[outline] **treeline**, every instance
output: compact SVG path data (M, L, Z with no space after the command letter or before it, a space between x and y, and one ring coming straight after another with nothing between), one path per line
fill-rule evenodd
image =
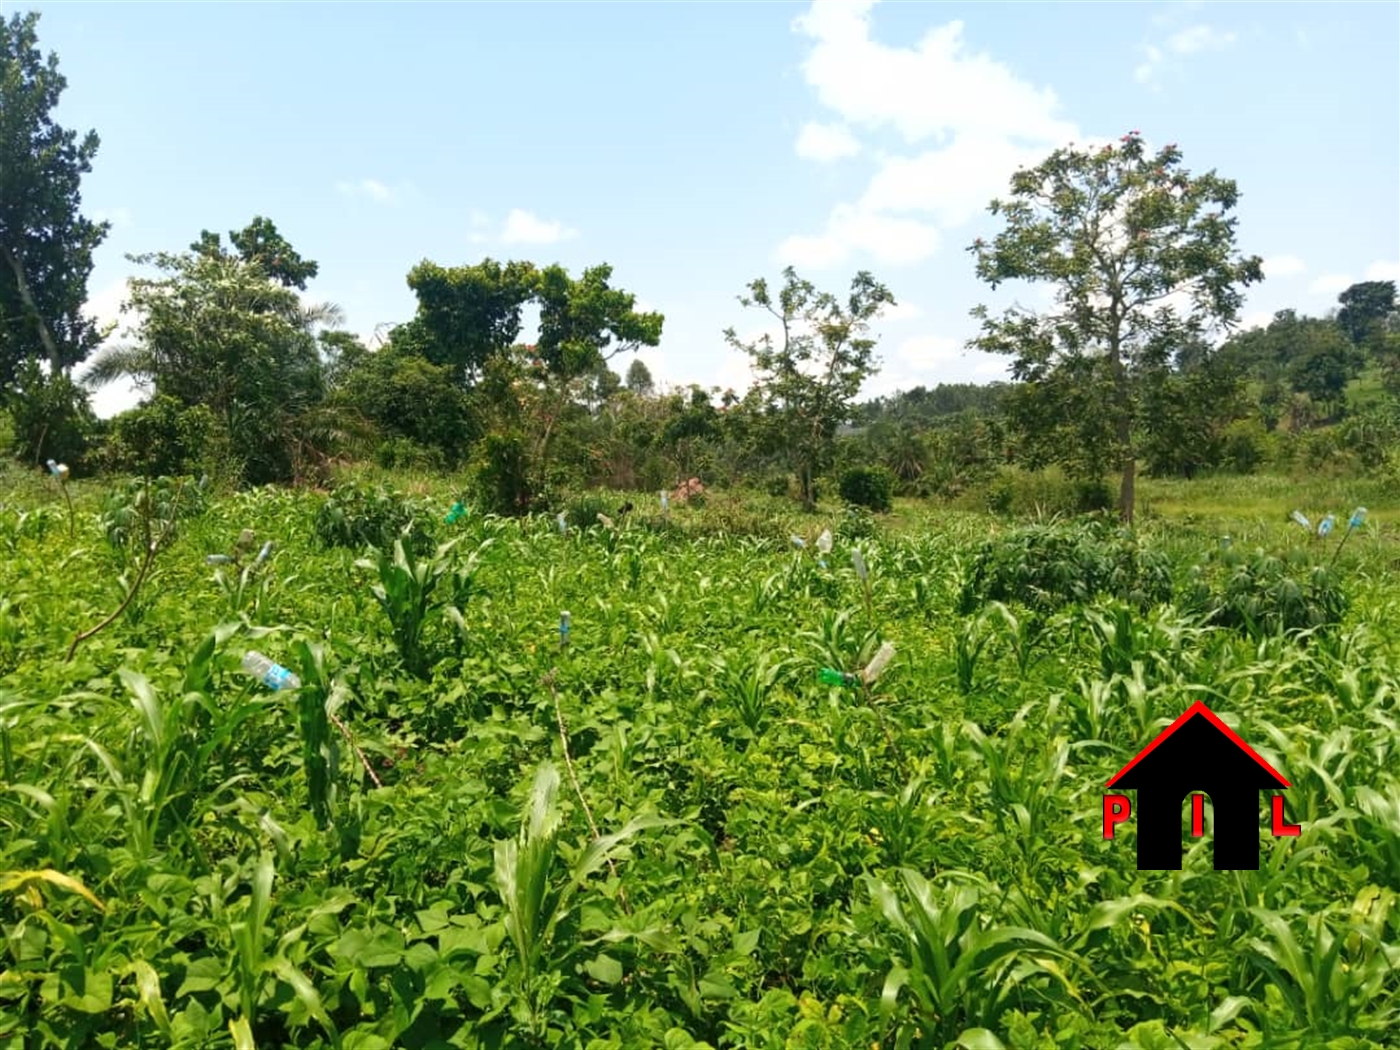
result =
M184 250L131 257L147 274L128 282L129 331L116 339L83 314L93 254L108 229L81 216L79 187L97 152L98 136L61 129L50 116L66 83L38 48L35 14L0 21L4 133L0 138L0 439L24 463L65 462L71 470L208 475L237 484L326 481L337 464L370 459L385 466L467 471L480 504L507 514L554 506L563 492L594 487L655 491L700 476L707 484L756 486L813 505L824 490L882 507L891 493L958 497L1010 468L1057 467L1081 489L1084 506L1112 503L1105 479L1117 475L1119 513L1131 521L1136 475L1271 470L1391 470L1400 439L1400 324L1393 280L1352 285L1326 318L1281 311L1267 327L1238 331L1245 288L1263 279L1262 260L1236 250L1233 181L1187 171L1175 144L1150 154L1136 131L1095 150L1064 148L1011 178L1007 199L990 202L1001 231L972 245L977 275L992 289L1012 280L1050 284L1055 306L1041 312L972 310L980 330L969 346L1011 358L1011 382L925 386L862 404L858 394L879 365L871 326L896 299L871 273L856 273L844 294L821 290L789 268L775 286L756 278L736 298L781 335L743 342L730 327L722 339L749 357L755 381L745 392L690 386L660 390L634 352L661 343L664 316L640 310L605 262L573 275L560 266L519 259L445 266L425 259L406 275L417 302L414 315L368 346L346 329L339 309L302 297L320 271L262 215L225 237L205 229ZM142 404L105 422L93 417L90 390L124 379L146 392ZM540 315L534 344L520 341L527 307Z

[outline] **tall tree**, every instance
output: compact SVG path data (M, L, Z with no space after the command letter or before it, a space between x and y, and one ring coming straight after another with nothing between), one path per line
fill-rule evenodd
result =
M886 306L896 304L891 292L864 270L854 277L845 303L834 294L818 291L812 282L800 278L791 266L782 271L784 282L775 297L764 278L753 280L738 301L746 308L756 307L770 314L781 325L781 342L767 334L746 343L730 327L724 334L728 345L749 355L757 376L756 389L761 397L773 444L786 454L797 476L802 501L809 509L815 505L815 478L831 462L837 428L851 418L855 399L865 380L877 370L873 354L876 340L868 336L870 324Z
M1397 290L1395 281L1368 281L1354 284L1339 294L1338 299L1341 307L1336 316L1337 325L1344 331L1354 344L1359 346L1376 340L1384 331L1384 323L1397 309Z
M1027 394L1069 399L1077 405L1073 417L1049 403L1039 415L1045 425L1081 433L1083 442L1110 441L1104 456L1087 457L1114 465L1121 473L1119 512L1125 523L1133 520L1137 460L1154 420L1141 411L1143 384L1166 367L1177 349L1218 325L1228 328L1238 321L1244 287L1263 278L1261 259L1235 253L1236 218L1227 216L1240 199L1236 184L1211 171L1195 177L1183 167L1181 150L1170 144L1152 154L1135 131L1100 149L1062 147L1033 169L1018 171L1012 178L1010 199L992 201L990 212L1005 219L1005 227L989 245L980 239L971 246L978 276L994 289L1010 279L1050 283L1056 288L1058 308L1041 314L1014 307L994 319L984 305L974 309L982 333L968 345L985 351L1013 355L1013 377L1028 385ZM1083 453L1059 442L1066 457Z
M94 130L82 136L55 123L51 115L68 83L58 70L57 55L42 56L37 38L38 13L0 18L0 390L10 386L22 361L33 358L46 360L53 372L65 371L86 359L107 334L82 312L93 265L92 254L108 233L108 223L94 223L81 215L80 181L89 171L100 142Z
M394 329L390 339L397 349L422 355L434 364L448 366L460 386L469 387L480 379L489 359L513 346L520 335L523 305L533 297L539 279L535 267L527 262L498 262L488 257L478 264L449 268L425 260L410 270L407 280L418 301L417 314L411 321Z
M133 262L158 268L162 277L130 279L130 309L138 314L137 343L102 350L84 381L97 386L124 376L187 405L205 405L214 414L242 465L246 480L257 482L290 478L295 470L295 454L307 420L324 396L324 373L315 331L320 324L335 325L339 312L334 306L306 307L295 292L272 279L260 265L227 255L192 252L176 255L165 253L130 257Z
M628 390L642 397L650 397L654 391L654 379L646 364L640 358L636 358L630 364L626 375L625 384Z
M251 223L240 231L230 231L229 237L237 257L262 269L266 276L287 288L306 289L306 284L319 273L319 265L314 260L304 259L279 232L273 220L256 215ZM192 252L203 255L227 255L219 234L203 229L199 238L189 246Z

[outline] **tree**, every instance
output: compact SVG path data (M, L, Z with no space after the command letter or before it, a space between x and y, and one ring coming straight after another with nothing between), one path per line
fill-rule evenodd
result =
M565 381L587 374L618 355L659 344L664 318L659 312L636 312L636 295L610 286L612 267L605 263L586 269L581 277L573 280L561 266L553 265L540 271L536 294L540 309L539 357L553 377Z
M272 220L256 215L251 223L241 231L231 231L229 236L238 258L261 268L265 275L285 287L305 290L307 282L318 274L319 268L316 261L305 259L281 236ZM227 254L217 233L204 230L197 241L190 245L191 251L206 256Z
M503 264L489 258L475 265L446 268L425 259L408 273L408 285L418 298L418 311L411 321L392 330L391 341L397 349L420 354L434 364L447 366L458 384L466 389L479 380L489 358L512 347L520 335L523 305L533 297L539 279L532 263L511 261Z
M1013 377L1027 385L1027 395L1076 401L1074 417L1049 400L1038 415L1041 424L1109 447L1087 459L1112 465L1121 472L1119 511L1124 522L1132 522L1137 464L1144 435L1151 432L1153 420L1141 411L1142 384L1169 364L1175 350L1218 325L1228 328L1236 323L1243 303L1242 288L1263 278L1261 259L1235 253L1236 218L1227 217L1240 198L1236 184L1211 172L1196 177L1182 167L1181 150L1171 144L1151 155L1136 131L1097 149L1061 148L1036 167L1013 175L1010 200L993 200L989 210L1007 223L991 244L975 241L976 273L994 289L1009 280L1044 281L1056 286L1058 308L1040 315L1016 306L994 319L983 305L973 309L982 333L968 344L984 351L1014 355ZM1056 458L1078 452L1062 439Z
M94 251L110 229L107 223L95 223L81 216L80 183L99 147L98 135L91 130L81 137L53 122L51 115L67 85L53 53L44 58L38 49L36 13L0 18L0 389L10 386L25 359L46 359L52 372L64 371L85 360L106 335L83 311Z
M188 405L206 405L219 423L248 481L286 480L296 474L298 449L310 451L304 425L324 395L324 375L315 333L317 326L339 320L334 306L306 307L292 290L273 280L261 265L229 255L191 252L177 255L166 253L129 257L135 263L155 266L164 276L129 280L130 300L124 309L138 313L137 343L105 349L96 358L84 382L97 386L125 376Z
M1354 345L1359 346L1376 341L1378 336L1383 334L1386 320L1397 310L1396 298L1397 294L1396 281L1368 281L1352 285L1337 296L1341 307L1336 316L1336 323L1348 337Z
M782 328L780 344L768 334L749 342L741 341L732 327L725 331L726 343L751 357L772 443L787 455L797 476L802 501L809 510L815 505L815 478L832 460L837 428L851 418L854 400L866 379L876 371L873 351L877 341L868 336L870 324L886 306L896 303L891 292L863 270L854 277L845 303L831 293L818 292L812 283L799 277L791 266L783 271L784 284L775 298L764 278L755 279L738 299L745 308L758 307L776 319Z
M625 380L626 389L639 396L648 397L654 393L654 381L648 366L638 357L632 361L628 369Z

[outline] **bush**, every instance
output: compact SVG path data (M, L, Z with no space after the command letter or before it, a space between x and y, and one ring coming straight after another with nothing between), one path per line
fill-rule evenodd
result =
M445 469L446 465L446 458L440 449L422 445L409 438L399 436L390 438L382 442L375 450L375 463L383 469L398 469L435 471Z
M406 498L399 494L383 488L372 489L347 482L336 487L318 509L315 521L315 531L321 543L328 547L343 547L358 550L368 545L383 551L391 550L396 539L403 534L406 543L415 553L426 554L434 550L434 540L415 515L414 509Z
M111 420L109 433L102 451L103 465L109 470L153 477L206 473L207 469L206 457L217 425L213 415L206 406L186 406L174 398L158 394L145 404L119 414Z
M1184 604L1203 617L1208 624L1235 629L1256 639L1276 634L1331 626L1341 622L1349 602L1335 574L1325 566L1313 565L1307 551L1292 551L1278 557L1257 549L1249 555L1230 547L1218 554L1220 572L1213 579L1210 564L1197 568L1195 579Z
M568 502L565 509L566 519L572 527L583 530L598 524L599 514L609 514L611 503L595 493L576 497Z
M839 485L839 492L842 500L851 505L867 508L878 513L888 512L891 508L894 485L893 475L884 467L854 467L843 473Z
M959 599L959 613L967 616L988 601L1015 601L1044 612L1071 603L1083 603L1101 595L1110 595L1143 607L1169 600L1173 591L1170 560L1165 553L1141 547L1131 532L1096 521L1028 526L984 542L976 557Z
M16 459L38 465L50 458L67 464L75 476L83 472L85 454L92 438L101 428L90 406L86 392L65 375L49 376L38 362L30 359L20 367L6 402L12 433L12 453Z
M528 458L523 442L514 435L490 434L480 443L477 464L473 471L471 487L485 512L509 516L517 516L529 513L539 502L540 495L530 473Z
M877 530L875 519L869 511L862 507L852 504L846 507L836 526L835 533L837 537L845 541L866 539L874 536Z

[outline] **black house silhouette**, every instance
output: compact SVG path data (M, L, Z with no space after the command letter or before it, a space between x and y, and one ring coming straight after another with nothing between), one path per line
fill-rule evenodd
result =
M1108 782L1109 787L1137 790L1137 867L1142 870L1180 870L1182 855L1182 802L1189 793L1204 792L1211 798L1214 816L1214 869L1258 870L1260 854L1260 791L1290 787L1289 783L1202 703L1198 701L1162 732Z

